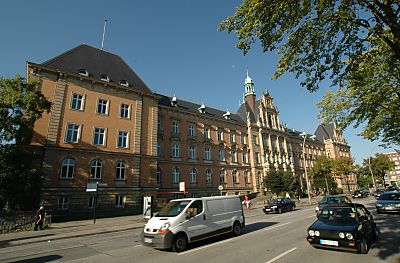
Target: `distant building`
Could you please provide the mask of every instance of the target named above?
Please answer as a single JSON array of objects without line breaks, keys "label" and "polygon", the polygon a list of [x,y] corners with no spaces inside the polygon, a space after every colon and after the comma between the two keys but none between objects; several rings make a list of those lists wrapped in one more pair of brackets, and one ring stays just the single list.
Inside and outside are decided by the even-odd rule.
[{"label": "distant building", "polygon": [[389,185],[396,184],[399,186],[400,186],[400,153],[398,152],[393,152],[389,153],[382,153],[385,155],[393,162],[394,162],[395,166],[394,170],[389,171],[386,176],[385,181],[385,182],[389,184]]},{"label": "distant building", "polygon": [[[263,184],[264,176],[271,170],[289,171],[297,178],[303,190],[307,188],[304,175],[305,167],[311,168],[317,156],[327,155],[333,158],[340,156],[350,156],[350,147],[335,126],[320,126],[314,136],[288,128],[280,122],[278,111],[269,92],[265,91],[257,101],[253,81],[247,72],[244,82],[244,98],[236,113],[215,109],[203,104],[181,100],[175,96],[171,97],[154,93],[120,57],[114,54],[85,45],[80,45],[41,64],[27,62],[27,80],[40,80],[41,91],[52,104],[52,110],[35,123],[32,147],[43,152],[42,169],[44,176],[42,191],[42,199],[49,210],[60,213],[89,212],[96,203],[95,193],[86,191],[88,186],[99,183],[99,199],[97,204],[98,210],[119,210],[140,209],[145,195],[154,196],[157,202],[183,196],[206,196],[224,194],[238,194],[263,193],[267,190]],[[181,182],[185,182],[185,192],[180,191]]]}]

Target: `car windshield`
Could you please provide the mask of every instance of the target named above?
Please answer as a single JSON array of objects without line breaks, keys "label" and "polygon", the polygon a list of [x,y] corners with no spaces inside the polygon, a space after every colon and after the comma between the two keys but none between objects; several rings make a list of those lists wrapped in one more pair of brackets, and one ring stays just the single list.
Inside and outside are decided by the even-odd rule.
[{"label": "car windshield", "polygon": [[280,204],[284,202],[282,199],[273,199],[271,202],[271,204]]},{"label": "car windshield", "polygon": [[157,217],[173,217],[179,215],[185,208],[190,202],[189,200],[185,200],[183,201],[171,201],[164,206],[159,212],[156,216]]},{"label": "car windshield", "polygon": [[324,208],[319,216],[319,220],[338,223],[356,223],[356,212],[354,208],[350,207],[326,207],[328,208]]},{"label": "car windshield", "polygon": [[324,197],[321,201],[320,203],[326,204],[330,204],[341,203],[341,198],[339,197]]},{"label": "car windshield", "polygon": [[380,195],[379,200],[400,200],[400,193],[385,193]]}]

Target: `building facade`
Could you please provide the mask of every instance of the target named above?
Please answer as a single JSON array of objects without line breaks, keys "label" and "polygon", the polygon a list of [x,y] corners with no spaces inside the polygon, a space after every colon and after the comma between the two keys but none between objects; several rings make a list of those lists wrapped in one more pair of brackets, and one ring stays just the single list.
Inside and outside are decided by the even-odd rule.
[{"label": "building facade", "polygon": [[[27,62],[27,80],[39,80],[41,92],[52,102],[52,110],[36,122],[31,146],[43,154],[41,166],[43,174],[42,200],[49,210],[67,213],[89,211],[97,204],[98,209],[111,210],[141,209],[143,196],[150,195],[160,202],[182,196],[206,196],[222,194],[238,194],[263,193],[267,190],[263,184],[264,176],[271,170],[289,171],[298,178],[303,189],[307,188],[304,176],[305,168],[313,167],[313,161],[319,156],[350,156],[350,148],[335,126],[319,127],[315,135],[305,134],[282,125],[277,109],[269,92],[265,91],[257,100],[254,83],[247,72],[244,84],[245,95],[241,105],[236,113],[227,112],[177,98],[153,93],[128,65],[117,55],[85,45],[80,45],[41,64]],[[93,185],[99,187],[97,200],[95,195],[86,189]],[[184,181],[184,190],[180,189]]]},{"label": "building facade", "polygon": [[400,186],[400,153],[398,152],[391,152],[389,153],[383,153],[395,164],[395,168],[387,173],[386,177],[385,178],[385,182],[390,185],[395,185]]}]

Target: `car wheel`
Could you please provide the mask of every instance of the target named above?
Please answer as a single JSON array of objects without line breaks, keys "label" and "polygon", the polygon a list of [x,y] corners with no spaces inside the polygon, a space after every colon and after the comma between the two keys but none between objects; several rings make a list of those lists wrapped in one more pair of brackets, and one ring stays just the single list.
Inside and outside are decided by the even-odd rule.
[{"label": "car wheel", "polygon": [[295,206],[293,205],[291,208],[292,212],[293,211],[295,210]]},{"label": "car wheel", "polygon": [[365,239],[362,239],[362,240],[359,245],[358,252],[360,254],[367,254],[368,252],[368,244]]},{"label": "car wheel", "polygon": [[235,222],[232,229],[232,236],[239,236],[241,233],[241,225],[237,222]]},{"label": "car wheel", "polygon": [[281,214],[282,213],[282,209],[280,208],[278,208],[278,213]]},{"label": "car wheel", "polygon": [[180,235],[176,236],[174,240],[173,239],[172,250],[174,252],[181,252],[185,250],[187,246],[187,239],[185,235],[183,234],[178,234]]}]

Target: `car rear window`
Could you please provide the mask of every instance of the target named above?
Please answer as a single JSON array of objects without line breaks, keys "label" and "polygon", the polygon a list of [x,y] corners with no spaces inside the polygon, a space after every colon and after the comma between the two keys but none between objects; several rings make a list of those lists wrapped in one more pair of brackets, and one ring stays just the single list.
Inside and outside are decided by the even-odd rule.
[{"label": "car rear window", "polygon": [[400,193],[385,193],[380,195],[379,200],[400,200]]}]

